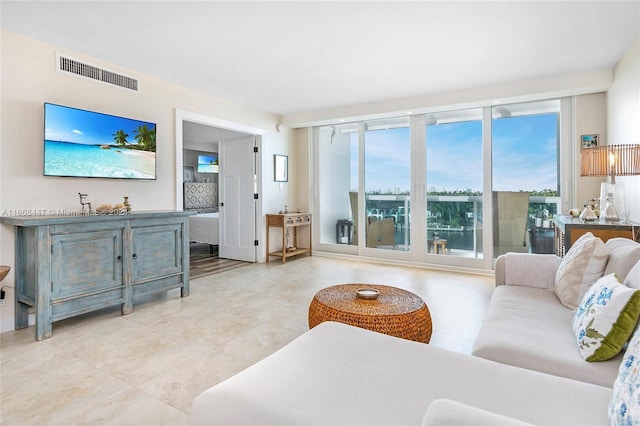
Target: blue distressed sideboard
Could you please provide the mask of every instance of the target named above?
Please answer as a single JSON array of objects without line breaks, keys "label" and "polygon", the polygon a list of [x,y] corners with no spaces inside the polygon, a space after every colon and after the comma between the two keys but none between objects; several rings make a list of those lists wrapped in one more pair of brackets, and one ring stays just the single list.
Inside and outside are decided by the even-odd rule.
[{"label": "blue distressed sideboard", "polygon": [[15,272],[15,329],[27,328],[29,308],[35,309],[36,329],[36,341],[52,337],[52,322],[119,304],[123,315],[133,312],[133,303],[141,297],[175,288],[181,288],[181,297],[189,296],[189,258],[188,217],[190,212],[162,211],[156,212],[139,212],[120,215],[0,217],[1,223],[15,226],[16,233]]}]

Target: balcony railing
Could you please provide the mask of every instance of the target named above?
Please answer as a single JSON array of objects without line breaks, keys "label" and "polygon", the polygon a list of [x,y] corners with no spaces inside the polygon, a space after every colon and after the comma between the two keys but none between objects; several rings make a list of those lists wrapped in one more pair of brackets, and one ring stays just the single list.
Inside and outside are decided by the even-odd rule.
[{"label": "balcony railing", "polygon": [[[450,254],[477,257],[482,253],[482,234],[484,218],[493,216],[483,211],[482,195],[427,195],[427,239],[434,239],[434,232],[438,232],[441,238],[449,239],[447,246]],[[367,215],[381,219],[390,217],[394,218],[396,227],[395,238],[398,247],[409,251],[411,222],[410,213],[411,204],[409,195],[389,195],[367,194],[366,199]],[[542,206],[549,214],[558,213],[560,204],[560,197],[542,196],[531,196],[529,204],[529,225],[533,226],[536,217]]]}]

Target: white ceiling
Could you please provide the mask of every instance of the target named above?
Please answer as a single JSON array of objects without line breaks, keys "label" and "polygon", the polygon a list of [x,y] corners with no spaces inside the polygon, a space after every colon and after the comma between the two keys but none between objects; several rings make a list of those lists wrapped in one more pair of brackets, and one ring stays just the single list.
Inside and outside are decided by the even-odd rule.
[{"label": "white ceiling", "polygon": [[190,149],[199,150],[204,144],[210,149],[218,150],[218,141],[238,138],[248,135],[246,134],[222,128],[215,127],[187,121],[183,121],[183,147],[186,149]]},{"label": "white ceiling", "polygon": [[612,68],[640,33],[640,1],[586,1],[488,2],[482,1],[347,2],[133,1],[115,2],[87,1],[1,1],[0,6],[2,27],[60,46],[67,52],[76,52],[144,74],[150,75],[225,99],[281,115],[448,92]]}]

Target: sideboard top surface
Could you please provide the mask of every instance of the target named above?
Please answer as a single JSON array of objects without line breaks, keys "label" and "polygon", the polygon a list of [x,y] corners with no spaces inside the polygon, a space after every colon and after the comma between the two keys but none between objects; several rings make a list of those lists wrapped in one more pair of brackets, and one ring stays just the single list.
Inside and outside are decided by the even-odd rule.
[{"label": "sideboard top surface", "polygon": [[192,211],[181,211],[167,210],[165,211],[138,211],[129,213],[125,215],[36,215],[14,216],[0,216],[0,223],[16,226],[21,226],[25,227],[58,224],[64,224],[114,221],[126,219],[132,220],[137,219],[146,219],[170,217],[183,217],[196,214]]}]

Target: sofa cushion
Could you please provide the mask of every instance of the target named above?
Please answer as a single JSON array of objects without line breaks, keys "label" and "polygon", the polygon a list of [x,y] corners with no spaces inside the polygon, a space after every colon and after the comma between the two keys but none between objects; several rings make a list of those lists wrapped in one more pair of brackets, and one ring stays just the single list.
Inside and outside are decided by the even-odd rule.
[{"label": "sofa cushion", "polygon": [[632,269],[628,273],[623,283],[626,286],[635,289],[640,289],[640,261],[638,261]]},{"label": "sofa cushion", "polygon": [[437,399],[430,404],[422,423],[422,426],[520,426],[532,425],[513,418],[504,416],[485,410],[448,399]]},{"label": "sofa cushion", "polygon": [[193,400],[190,425],[275,425],[397,425],[420,424],[433,399],[445,398],[534,424],[561,425],[602,425],[608,422],[607,409],[612,389],[492,362],[467,355],[334,322],[323,322],[281,349],[243,371],[207,390]]},{"label": "sofa cushion", "polygon": [[621,280],[625,280],[629,272],[640,259],[640,243],[627,238],[613,238],[608,240],[605,244],[609,252],[609,256],[605,270],[603,275],[608,275],[615,272]]},{"label": "sofa cushion", "polygon": [[517,286],[498,286],[493,293],[487,314],[480,329],[472,351],[473,355],[499,362],[601,385],[611,387],[617,375],[621,354],[609,360],[597,363],[585,362],[580,353],[572,327],[574,313],[560,303],[554,293],[540,289]]},{"label": "sofa cushion", "polygon": [[640,332],[636,331],[631,340],[619,368],[619,373],[615,381],[611,400],[609,406],[609,411],[610,423],[613,425],[636,425],[640,424]]},{"label": "sofa cushion", "polygon": [[555,286],[555,291],[562,304],[571,309],[576,309],[582,298],[590,286],[598,280],[603,274],[609,255],[607,248],[601,239],[594,237],[591,232],[587,232],[580,237],[571,247],[562,260],[556,273]]},{"label": "sofa cushion", "polygon": [[612,273],[601,278],[593,285],[585,295],[573,319],[573,330],[576,335],[578,346],[583,358],[587,361],[603,361],[611,358],[619,353],[633,332],[640,314],[640,290],[632,289],[621,284],[616,274]]}]

